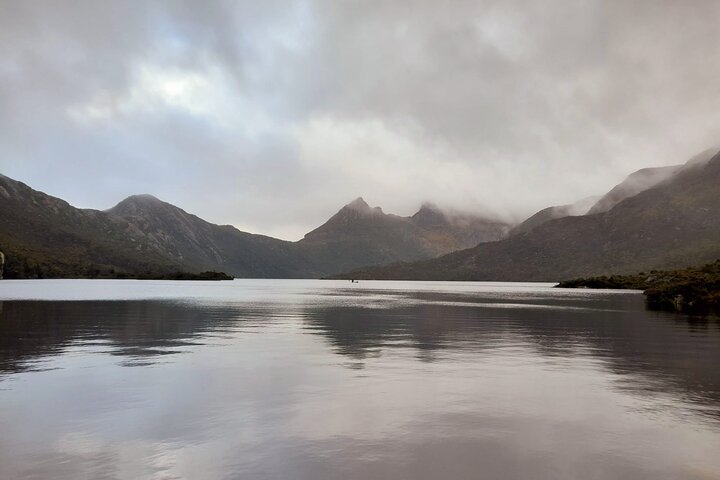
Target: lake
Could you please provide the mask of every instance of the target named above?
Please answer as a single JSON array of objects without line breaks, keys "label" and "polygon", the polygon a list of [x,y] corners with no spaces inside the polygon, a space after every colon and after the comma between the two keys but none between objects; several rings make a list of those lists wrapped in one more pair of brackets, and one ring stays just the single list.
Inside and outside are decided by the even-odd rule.
[{"label": "lake", "polygon": [[360,282],[301,280],[237,280],[230,282],[187,282],[112,280],[0,281],[0,479],[414,479],[720,479],[720,322],[646,310],[640,292],[553,289],[547,284],[411,282]]}]

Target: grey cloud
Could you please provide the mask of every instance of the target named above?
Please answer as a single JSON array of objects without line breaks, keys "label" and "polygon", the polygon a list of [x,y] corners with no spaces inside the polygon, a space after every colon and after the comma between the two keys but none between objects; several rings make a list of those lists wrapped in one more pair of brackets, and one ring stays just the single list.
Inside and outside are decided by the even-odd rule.
[{"label": "grey cloud", "polygon": [[720,48],[715,36],[720,7],[716,1],[417,1],[115,2],[41,1],[2,3],[0,18],[0,165],[2,172],[81,206],[104,208],[133,193],[150,192],[215,222],[232,224],[253,231],[297,238],[358,194],[387,210],[409,215],[424,199],[452,207],[518,218],[551,204],[563,204],[606,191],[628,174],[642,167],[675,164],[720,141]]}]

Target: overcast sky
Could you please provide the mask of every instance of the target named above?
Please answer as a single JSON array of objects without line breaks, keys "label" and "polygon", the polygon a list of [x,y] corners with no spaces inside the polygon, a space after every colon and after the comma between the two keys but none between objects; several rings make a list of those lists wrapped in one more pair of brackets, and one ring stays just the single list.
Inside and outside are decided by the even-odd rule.
[{"label": "overcast sky", "polygon": [[296,240],[358,195],[392,213],[412,214],[424,199],[449,207],[519,218],[551,204],[562,204],[605,191],[638,168],[679,163],[720,141],[720,5],[719,1],[536,1],[342,1],[128,1],[0,0],[0,172],[81,207],[106,209],[132,193],[150,193],[216,223],[229,223],[248,231]]}]

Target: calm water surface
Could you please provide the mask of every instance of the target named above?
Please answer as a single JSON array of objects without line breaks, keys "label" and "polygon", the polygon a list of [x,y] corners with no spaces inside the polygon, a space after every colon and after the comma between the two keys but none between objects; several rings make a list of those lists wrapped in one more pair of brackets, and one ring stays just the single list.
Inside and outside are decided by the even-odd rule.
[{"label": "calm water surface", "polygon": [[634,292],[559,290],[536,284],[397,282],[345,282],[286,280],[238,280],[230,282],[53,281],[0,281],[0,479],[414,479],[720,479],[720,325],[718,321],[645,311],[641,294]]}]

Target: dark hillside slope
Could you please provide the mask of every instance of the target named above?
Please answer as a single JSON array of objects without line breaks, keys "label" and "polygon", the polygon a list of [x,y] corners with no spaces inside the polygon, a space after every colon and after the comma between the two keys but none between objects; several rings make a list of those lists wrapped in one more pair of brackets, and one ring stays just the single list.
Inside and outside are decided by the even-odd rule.
[{"label": "dark hillside slope", "polygon": [[315,271],[294,243],[265,236],[243,232],[231,226],[221,226],[210,223],[175,206],[149,195],[135,195],[127,198],[107,212],[123,219],[136,227],[146,242],[150,244],[165,257],[194,270],[220,270],[239,277],[285,277],[289,278],[314,276]]},{"label": "dark hillside slope", "polygon": [[140,236],[134,226],[121,219],[100,211],[78,209],[59,199],[34,190],[22,183],[0,175],[0,248],[6,256],[5,278],[72,276],[103,276],[111,273],[168,272],[180,269],[180,265],[164,257]]}]

